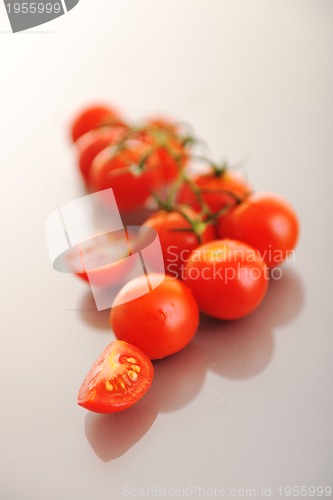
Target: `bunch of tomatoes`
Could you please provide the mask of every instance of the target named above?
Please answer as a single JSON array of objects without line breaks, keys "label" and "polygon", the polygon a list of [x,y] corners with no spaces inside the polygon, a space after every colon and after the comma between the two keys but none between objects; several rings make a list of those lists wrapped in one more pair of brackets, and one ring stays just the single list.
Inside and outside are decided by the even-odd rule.
[{"label": "bunch of tomatoes", "polygon": [[[88,107],[77,115],[71,126],[71,136],[76,148],[78,167],[88,192],[100,192],[111,188],[121,213],[139,210],[153,200],[156,208],[143,223],[144,227],[153,228],[158,234],[164,261],[165,277],[150,274],[149,279],[161,282],[146,294],[147,276],[143,275],[131,280],[120,290],[113,303],[110,314],[110,324],[117,339],[106,348],[94,364],[79,391],[78,404],[89,410],[101,413],[110,413],[124,410],[138,401],[150,387],[154,374],[152,360],[164,358],[181,350],[192,340],[198,328],[200,312],[222,320],[234,320],[245,316],[258,307],[266,294],[271,273],[293,254],[298,239],[299,223],[296,213],[286,200],[272,193],[254,192],[244,177],[224,163],[219,165],[194,153],[198,140],[184,125],[162,117],[148,119],[138,126],[130,125],[113,107],[101,105]],[[97,270],[100,286],[108,286],[108,269],[104,266]],[[192,173],[191,164],[199,159],[205,163],[201,173]],[[105,196],[102,201],[107,205],[113,201]],[[83,271],[79,276],[87,280],[87,273]],[[134,291],[137,298],[126,300]]]}]

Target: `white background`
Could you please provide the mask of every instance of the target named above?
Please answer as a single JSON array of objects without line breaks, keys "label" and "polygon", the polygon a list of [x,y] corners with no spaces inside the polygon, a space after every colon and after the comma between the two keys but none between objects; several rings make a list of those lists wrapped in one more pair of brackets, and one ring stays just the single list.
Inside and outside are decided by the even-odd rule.
[{"label": "white background", "polygon": [[[0,450],[0,497],[6,500],[77,500],[122,498],[123,487],[150,488],[159,485],[169,488],[196,485],[206,488],[256,488],[259,499],[261,485],[273,485],[272,498],[279,498],[277,485],[325,485],[333,482],[332,385],[332,235],[333,135],[333,2],[328,0],[82,0],[73,11],[51,23],[25,33],[11,35],[4,7],[0,5],[0,86],[1,249]],[[97,314],[84,283],[51,270],[44,235],[44,221],[51,211],[81,194],[67,132],[68,121],[79,107],[95,99],[113,102],[133,119],[160,111],[190,122],[211,146],[215,160],[226,156],[233,162],[248,156],[247,173],[255,188],[276,191],[289,198],[300,215],[302,231],[295,262],[286,265],[282,281],[272,283],[264,304],[248,318],[231,324],[205,320],[194,342],[181,353],[157,364],[153,389],[135,408],[116,416],[89,415],[75,404],[78,388],[95,358],[112,339],[105,313]]]}]

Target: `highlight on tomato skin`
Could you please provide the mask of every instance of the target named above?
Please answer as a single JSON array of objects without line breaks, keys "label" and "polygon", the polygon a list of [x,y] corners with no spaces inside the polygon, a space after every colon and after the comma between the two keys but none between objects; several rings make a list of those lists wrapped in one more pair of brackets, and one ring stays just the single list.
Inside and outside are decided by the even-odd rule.
[{"label": "highlight on tomato skin", "polygon": [[116,340],[111,343],[101,354],[95,362],[80,388],[77,403],[84,408],[93,412],[105,414],[119,412],[127,409],[140,400],[149,389],[152,383],[154,375],[154,369],[152,364],[148,357],[135,346],[122,341]]}]

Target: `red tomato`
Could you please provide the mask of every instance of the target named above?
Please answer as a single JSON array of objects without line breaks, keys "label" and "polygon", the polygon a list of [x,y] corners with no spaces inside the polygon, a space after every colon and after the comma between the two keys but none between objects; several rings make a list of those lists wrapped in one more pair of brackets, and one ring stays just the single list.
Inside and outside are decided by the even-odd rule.
[{"label": "red tomato", "polygon": [[237,241],[225,239],[211,242],[197,248],[191,255],[185,269],[185,282],[192,290],[201,311],[211,316],[221,319],[228,320],[240,318],[252,312],[261,302],[266,294],[268,283],[268,271],[264,262],[256,250],[245,244]]},{"label": "red tomato", "polygon": [[94,105],[96,106],[91,106],[84,109],[78,114],[72,124],[71,129],[71,137],[73,142],[75,142],[83,135],[93,129],[112,124],[113,125],[117,123],[123,123],[118,113],[112,108],[108,106],[102,105]]},{"label": "red tomato", "polygon": [[[70,270],[82,279],[90,283],[94,286],[103,288],[107,287],[111,287],[125,281],[128,274],[131,269],[132,261],[126,258],[130,252],[125,231],[115,231],[91,239],[86,242],[81,244],[79,249],[75,248],[66,255],[66,263]],[[77,272],[83,268],[87,270],[83,272]]]},{"label": "red tomato", "polygon": [[177,123],[173,122],[174,121],[170,118],[163,116],[157,116],[150,118],[147,122],[147,127],[154,130],[165,130],[169,132],[174,135],[178,134],[179,132],[179,127]]},{"label": "red tomato", "polygon": [[92,162],[99,152],[119,141],[123,136],[126,129],[126,125],[114,125],[116,126],[103,127],[91,130],[78,139],[77,143],[78,153],[78,163],[80,171],[86,183],[88,182],[90,169]]},{"label": "red tomato", "polygon": [[[157,212],[148,218],[143,225],[154,228],[158,233],[163,255],[166,274],[181,279],[186,261],[189,257],[192,251],[200,245],[198,244],[209,242],[215,238],[215,230],[213,226],[203,222],[201,216],[190,208],[184,207],[182,210],[186,218],[180,212],[174,211],[169,212],[162,210]],[[190,219],[192,223],[187,220]]]},{"label": "red tomato", "polygon": [[[242,176],[238,173],[231,170],[224,170],[221,172],[211,169],[211,172],[197,175],[191,179],[194,187],[197,188],[203,201],[208,207],[213,214],[227,206],[236,204],[235,197],[242,199],[248,195],[250,191],[250,187]],[[196,195],[188,184],[184,183],[181,187],[178,193],[178,203],[187,204],[196,210],[200,210],[200,204]]]},{"label": "red tomato", "polygon": [[177,178],[179,174],[185,167],[188,160],[188,156],[183,146],[175,139],[170,139],[166,145],[157,145],[151,156],[151,163],[159,169],[162,183],[169,184]]},{"label": "red tomato", "polygon": [[149,161],[159,169],[162,184],[168,184],[177,178],[179,174],[184,168],[188,161],[188,152],[182,141],[183,140],[178,131],[176,125],[163,118],[149,121],[142,129],[138,131],[138,136],[143,142],[152,145],[152,152]]},{"label": "red tomato", "polygon": [[128,141],[121,148],[113,147],[104,150],[96,156],[91,166],[90,175],[90,186],[95,191],[101,191],[109,188],[113,189],[117,204],[120,210],[129,211],[143,206],[150,195],[157,187],[159,182],[157,169],[146,162],[141,168],[140,164],[150,150],[149,146],[139,141]]},{"label": "red tomato", "polygon": [[[166,276],[158,286],[147,293],[147,281],[145,276],[141,276],[130,281],[122,288],[113,303],[110,316],[110,324],[117,338],[136,345],[151,359],[160,359],[177,352],[184,348],[192,339],[197,329],[199,321],[198,307],[191,291],[179,280]],[[162,279],[161,275],[150,275],[149,280]],[[131,299],[134,293],[138,298]]]},{"label": "red tomato", "polygon": [[136,347],[125,342],[116,340],[109,345],[102,353],[96,361],[84,381],[80,389],[78,396],[78,404],[83,407],[91,411],[99,413],[112,413],[121,411],[130,407],[138,401],[147,392],[151,385],[154,374],[153,366],[149,358]]},{"label": "red tomato", "polygon": [[299,223],[296,213],[286,200],[279,196],[271,193],[257,193],[250,196],[243,202],[230,211],[226,216],[220,218],[218,225],[218,233],[221,238],[225,237],[242,240],[257,249],[268,266],[272,268],[279,265],[291,254],[297,243],[299,231]]}]

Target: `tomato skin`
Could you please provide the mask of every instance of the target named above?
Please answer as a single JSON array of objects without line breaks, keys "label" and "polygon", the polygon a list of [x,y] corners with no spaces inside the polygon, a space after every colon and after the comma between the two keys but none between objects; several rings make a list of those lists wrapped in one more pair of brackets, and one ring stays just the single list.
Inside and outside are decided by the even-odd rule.
[{"label": "tomato skin", "polygon": [[177,178],[180,172],[184,169],[188,159],[188,157],[184,149],[175,141],[170,141],[167,146],[160,146],[153,152],[150,160],[151,164],[155,166],[159,169],[161,182],[163,184],[169,184]]},{"label": "tomato skin", "polygon": [[[189,257],[192,251],[199,246],[198,237],[192,228],[190,223],[181,213],[176,211],[168,212],[164,210],[160,210],[151,216],[145,221],[144,225],[155,229],[158,233],[164,260],[165,269],[165,273],[176,278],[181,279],[182,275],[182,271],[185,266],[186,261]],[[215,230],[213,225],[207,225],[201,236],[201,243],[209,242],[215,238]],[[199,222],[200,216],[193,210],[187,207],[181,209],[191,220]],[[186,229],[189,231],[177,231],[180,229]]]},{"label": "tomato skin", "polygon": [[[144,167],[140,172],[136,172],[130,169],[138,165],[150,147],[135,140],[135,145],[132,144],[130,148],[125,147],[115,151],[112,147],[104,150],[96,156],[91,166],[89,181],[90,187],[95,191],[100,191],[111,188],[113,189],[117,204],[119,209],[125,211],[130,211],[143,206],[151,194],[151,191],[157,188],[159,181],[157,169],[147,164]],[[104,202],[108,203],[107,198]]]},{"label": "tomato skin", "polygon": [[91,269],[89,269],[89,277],[87,273],[88,272],[78,273],[75,274],[84,281],[90,283],[94,286],[98,287],[103,288],[111,287],[116,285],[123,281],[128,274],[131,268],[131,261],[127,258],[102,266]]},{"label": "tomato skin", "polygon": [[289,253],[295,248],[298,239],[299,231],[299,222],[296,213],[286,200],[276,194],[262,192],[264,193],[256,193],[250,196],[243,202],[234,208],[226,215],[219,219],[217,228],[219,237],[226,237],[241,240],[257,249],[270,268],[278,266],[287,258]]},{"label": "tomato skin", "polygon": [[110,124],[114,124],[121,121],[118,113],[112,108],[108,106],[104,105],[93,105],[95,106],[90,106],[82,110],[75,118],[72,124],[71,129],[71,137],[73,142],[76,142],[83,135],[91,130]]},{"label": "tomato skin", "polygon": [[119,141],[125,132],[126,127],[121,125],[117,125],[113,127],[103,127],[91,130],[78,139],[76,144],[77,148],[78,164],[80,172],[85,182],[88,184],[91,165],[96,155],[106,148]]},{"label": "tomato skin", "polygon": [[150,119],[140,132],[138,132],[138,136],[141,141],[151,146],[152,150],[149,161],[150,163],[158,168],[160,177],[161,184],[169,184],[177,178],[182,170],[185,168],[189,157],[188,152],[182,141],[182,138],[175,123],[164,118]]},{"label": "tomato skin", "polygon": [[220,319],[228,320],[241,318],[254,310],[262,301],[266,293],[268,285],[268,271],[266,265],[256,250],[242,242],[227,239],[217,240],[198,247],[192,254],[185,268],[184,282],[191,288],[201,311],[210,316]]},{"label": "tomato skin", "polygon": [[[226,192],[232,193],[237,197],[242,199],[250,193],[250,187],[244,178],[238,173],[231,170],[227,170],[219,175],[211,172],[194,176],[191,180],[196,187],[200,190],[202,199],[212,213],[216,213],[228,205],[236,205],[235,197]],[[178,195],[178,203],[187,204],[195,210],[200,210],[200,205],[190,186],[185,183],[180,189]]]},{"label": "tomato skin", "polygon": [[[123,287],[115,299],[110,315],[110,324],[117,338],[135,344],[151,359],[161,359],[177,352],[184,348],[192,339],[196,332],[199,322],[199,314],[198,307],[191,291],[179,280],[166,276],[161,284],[148,293],[132,300],[122,303],[132,292],[146,288],[146,277],[142,276],[132,280]],[[150,279],[154,279],[154,275],[150,275]]]},{"label": "tomato skin", "polygon": [[77,403],[84,408],[97,413],[111,413],[123,411],[135,404],[147,392],[151,385],[154,374],[154,368],[149,358],[136,347],[125,342],[116,340],[111,343],[101,354],[95,362],[80,388]]}]

